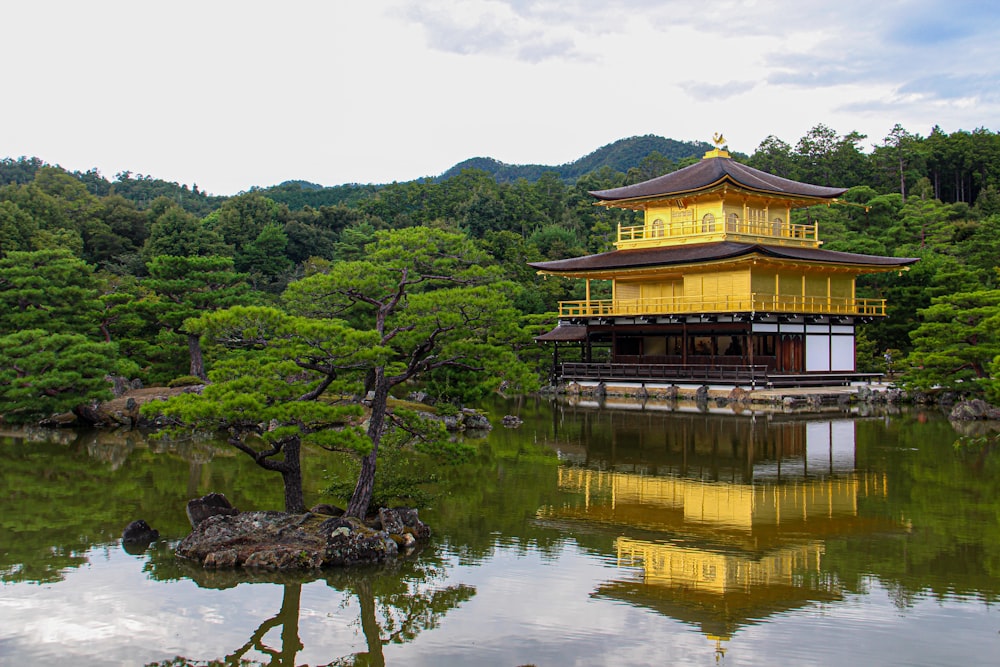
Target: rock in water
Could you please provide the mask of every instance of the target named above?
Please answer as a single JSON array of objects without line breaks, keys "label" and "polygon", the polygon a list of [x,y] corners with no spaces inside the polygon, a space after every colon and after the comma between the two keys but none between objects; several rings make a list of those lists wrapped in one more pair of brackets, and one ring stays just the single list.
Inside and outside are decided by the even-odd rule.
[{"label": "rock in water", "polygon": [[949,415],[949,419],[953,421],[998,420],[1000,420],[1000,409],[993,406],[980,399],[974,399],[958,403],[954,406]]},{"label": "rock in water", "polygon": [[147,549],[149,545],[159,537],[158,531],[150,527],[145,520],[140,519],[134,521],[127,525],[122,534],[122,544],[124,549],[127,553],[134,554],[141,553]]},{"label": "rock in water", "polygon": [[269,570],[308,570],[322,567],[380,563],[395,557],[402,550],[429,537],[430,529],[419,520],[416,509],[380,510],[378,523],[368,525],[356,518],[312,514],[299,515],[280,512],[244,512],[233,515],[218,514],[202,520],[176,548],[176,556],[200,562],[205,568],[229,568],[238,567]]}]

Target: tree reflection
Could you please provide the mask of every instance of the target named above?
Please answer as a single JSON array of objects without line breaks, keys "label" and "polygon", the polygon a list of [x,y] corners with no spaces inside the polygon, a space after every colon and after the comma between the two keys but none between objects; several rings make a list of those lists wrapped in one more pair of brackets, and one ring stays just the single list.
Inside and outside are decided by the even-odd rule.
[{"label": "tree reflection", "polygon": [[[270,661],[266,663],[275,667],[294,666],[296,654],[304,647],[299,636],[299,621],[301,590],[301,584],[285,584],[281,608],[276,615],[264,621],[254,632],[245,644],[225,658],[226,664],[233,664],[242,659],[252,649],[270,657]],[[282,629],[280,634],[281,642],[280,649],[271,648],[264,643],[264,636],[279,625]]]},{"label": "tree reflection", "polygon": [[[462,584],[443,586],[446,572],[442,563],[430,556],[419,561],[410,561],[379,568],[352,568],[322,573],[327,585],[343,594],[340,605],[343,610],[356,603],[359,615],[351,624],[358,628],[364,639],[366,650],[336,657],[325,665],[341,667],[381,667],[385,665],[384,647],[389,644],[402,644],[413,640],[423,631],[436,628],[444,615],[472,597],[476,588]],[[306,647],[300,636],[301,585],[308,582],[308,578],[270,573],[251,573],[243,571],[210,571],[194,565],[185,564],[179,567],[201,587],[224,589],[243,583],[281,583],[283,587],[282,604],[277,613],[261,622],[250,634],[246,642],[222,658],[207,660],[194,660],[180,656],[168,661],[149,663],[151,667],[173,667],[229,665],[266,665],[270,667],[294,667],[297,655]],[[268,640],[280,626],[279,642]],[[158,574],[167,574],[162,567]]]},{"label": "tree reflection", "polygon": [[359,577],[353,576],[350,571],[343,571],[327,580],[330,585],[356,596],[360,610],[360,625],[367,644],[367,651],[343,657],[330,663],[337,666],[370,667],[381,667],[385,665],[383,647],[389,643],[400,644],[412,641],[423,631],[436,628],[444,614],[468,600],[475,594],[475,588],[464,584],[421,590],[412,586],[412,582],[393,573]]}]

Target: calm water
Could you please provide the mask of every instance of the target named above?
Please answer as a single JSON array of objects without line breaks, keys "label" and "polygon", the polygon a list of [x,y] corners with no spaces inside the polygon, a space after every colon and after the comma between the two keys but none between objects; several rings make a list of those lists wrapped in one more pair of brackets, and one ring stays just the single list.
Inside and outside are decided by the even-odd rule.
[{"label": "calm water", "polygon": [[[526,401],[493,406],[497,416],[514,412],[526,420],[519,430],[498,428],[479,445],[476,461],[444,470],[432,506],[420,514],[436,530],[433,542],[413,559],[388,568],[328,572],[324,577],[254,580],[244,574],[204,572],[174,561],[170,549],[186,532],[185,501],[211,491],[223,491],[242,509],[281,507],[275,480],[229,449],[204,443],[161,444],[119,434],[33,433],[0,437],[0,664],[101,665],[469,665],[921,665],[1000,664],[1000,452],[986,458],[953,446],[959,434],[936,414],[788,416],[696,412],[649,405],[643,410]],[[128,554],[117,541],[123,526],[141,516],[164,536],[146,553]],[[319,502],[329,460],[319,453],[309,456],[308,502]]]}]

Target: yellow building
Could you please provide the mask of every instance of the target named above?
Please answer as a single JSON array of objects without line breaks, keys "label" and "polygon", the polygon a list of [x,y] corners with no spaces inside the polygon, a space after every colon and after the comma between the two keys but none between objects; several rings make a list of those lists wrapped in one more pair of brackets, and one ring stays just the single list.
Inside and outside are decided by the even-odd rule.
[{"label": "yellow building", "polygon": [[[559,372],[564,379],[714,382],[731,384],[845,382],[858,378],[855,361],[855,326],[886,314],[885,300],[858,298],[854,281],[861,274],[901,270],[918,259],[862,255],[822,249],[817,224],[792,224],[792,209],[834,203],[845,189],[811,185],[777,177],[734,161],[727,152],[716,148],[694,165],[639,184],[591,193],[602,206],[643,211],[643,225],[618,228],[617,249],[607,253],[531,264],[539,273],[586,280],[586,299],[560,303],[559,326],[537,339],[544,342],[580,344],[584,363],[563,364]],[[593,280],[611,281],[611,299],[591,299],[590,286]],[[609,348],[609,360],[594,364],[594,348]]]}]

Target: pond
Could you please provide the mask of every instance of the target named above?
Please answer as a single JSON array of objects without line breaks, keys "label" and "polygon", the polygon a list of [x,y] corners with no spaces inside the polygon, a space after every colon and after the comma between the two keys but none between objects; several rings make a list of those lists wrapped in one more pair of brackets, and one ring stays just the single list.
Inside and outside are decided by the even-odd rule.
[{"label": "pond", "polygon": [[[960,434],[937,413],[914,410],[888,415],[706,412],[678,405],[590,405],[523,399],[489,406],[498,428],[476,443],[480,454],[471,462],[443,469],[431,506],[420,513],[436,534],[423,551],[393,566],[324,572],[321,576],[281,578],[199,570],[174,559],[171,548],[187,533],[186,500],[220,490],[242,509],[279,508],[282,494],[272,477],[226,446],[205,442],[165,444],[126,433],[25,431],[0,436],[0,664],[149,665],[710,665],[939,665],[988,663],[1000,654],[1000,456],[954,446]],[[150,550],[135,555],[121,549],[121,528],[142,517],[162,533]],[[326,475],[324,453],[308,454],[307,503],[319,502]],[[498,426],[503,414],[518,414],[525,423],[515,430]]]}]

